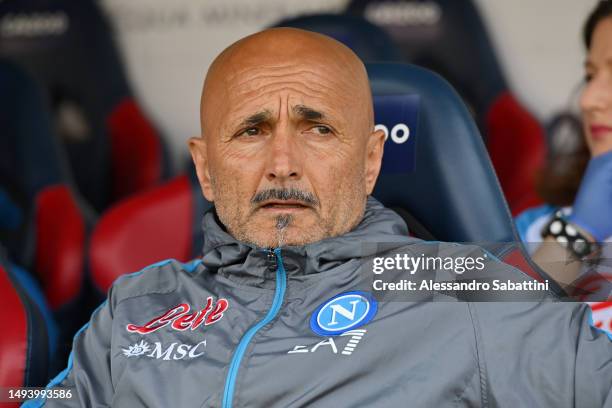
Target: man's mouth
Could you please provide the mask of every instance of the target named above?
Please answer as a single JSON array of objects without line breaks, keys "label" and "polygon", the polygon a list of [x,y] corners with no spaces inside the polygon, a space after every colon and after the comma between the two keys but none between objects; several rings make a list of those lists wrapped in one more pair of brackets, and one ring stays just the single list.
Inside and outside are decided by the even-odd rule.
[{"label": "man's mouth", "polygon": [[295,212],[303,210],[310,208],[311,207],[301,201],[289,200],[273,200],[262,203],[259,208],[264,210],[268,212]]}]

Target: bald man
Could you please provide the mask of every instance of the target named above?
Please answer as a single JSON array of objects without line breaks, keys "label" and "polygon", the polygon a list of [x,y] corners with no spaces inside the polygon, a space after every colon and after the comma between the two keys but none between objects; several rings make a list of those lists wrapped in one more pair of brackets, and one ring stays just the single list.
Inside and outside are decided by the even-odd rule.
[{"label": "bald man", "polygon": [[350,49],[328,37],[299,30],[282,28],[268,30],[239,41],[224,51],[210,67],[202,92],[201,109],[202,137],[190,139],[190,147],[205,198],[214,203],[219,218],[230,234],[239,240],[265,248],[273,248],[285,245],[302,245],[345,233],[354,228],[362,219],[368,194],[372,191],[381,163],[385,133],[374,130],[372,101],[367,75],[363,64]]},{"label": "bald man", "polygon": [[[203,87],[201,113],[202,135],[188,141],[203,193],[215,208],[204,215],[204,257],[188,264],[167,260],[116,281],[106,302],[93,315],[90,324],[76,335],[68,367],[48,387],[71,392],[73,399],[47,399],[47,406],[126,407],[465,407],[596,407],[612,405],[612,343],[601,333],[590,328],[586,306],[557,302],[546,292],[538,302],[492,303],[459,302],[457,298],[435,303],[428,294],[419,301],[383,301],[372,295],[372,276],[392,273],[391,264],[408,256],[424,260],[427,253],[446,259],[479,258],[490,276],[518,282],[527,278],[518,271],[489,257],[480,247],[426,243],[410,238],[404,222],[370,196],[382,163],[384,135],[374,130],[371,95],[364,66],[350,50],[326,36],[285,28],[268,30],[243,39],[226,49],[211,65]],[[448,283],[456,273],[422,267],[398,276],[436,277]]]}]

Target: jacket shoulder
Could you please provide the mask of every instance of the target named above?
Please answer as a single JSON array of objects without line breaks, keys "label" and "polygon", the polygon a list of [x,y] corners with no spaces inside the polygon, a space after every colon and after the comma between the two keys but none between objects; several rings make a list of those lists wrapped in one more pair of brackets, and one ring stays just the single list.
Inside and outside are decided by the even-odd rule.
[{"label": "jacket shoulder", "polygon": [[164,294],[171,293],[177,290],[180,278],[189,277],[195,273],[198,269],[203,268],[201,260],[197,259],[187,263],[183,263],[173,259],[169,259],[152,264],[146,267],[137,272],[123,275],[116,279],[112,286],[110,300],[113,306],[115,306],[127,299],[155,294]]}]

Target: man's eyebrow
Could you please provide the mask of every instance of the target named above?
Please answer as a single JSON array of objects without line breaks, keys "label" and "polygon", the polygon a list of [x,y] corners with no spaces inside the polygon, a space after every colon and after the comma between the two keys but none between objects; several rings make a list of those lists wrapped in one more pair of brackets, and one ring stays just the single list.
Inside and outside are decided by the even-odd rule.
[{"label": "man's eyebrow", "polygon": [[240,123],[240,127],[251,126],[257,125],[270,120],[271,116],[272,116],[270,111],[266,110],[260,112],[258,112],[247,117]]},{"label": "man's eyebrow", "polygon": [[295,105],[292,109],[295,114],[301,117],[306,120],[318,120],[325,119],[325,114],[312,108],[302,105]]}]

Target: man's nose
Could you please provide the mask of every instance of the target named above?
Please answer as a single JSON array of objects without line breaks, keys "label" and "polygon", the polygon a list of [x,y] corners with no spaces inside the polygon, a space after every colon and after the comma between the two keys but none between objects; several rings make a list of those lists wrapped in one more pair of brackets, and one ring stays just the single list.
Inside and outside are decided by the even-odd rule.
[{"label": "man's nose", "polygon": [[284,126],[275,130],[270,141],[267,157],[266,170],[266,176],[269,181],[299,180],[302,176],[303,166],[303,159],[302,150],[296,140],[295,131],[289,126]]}]

